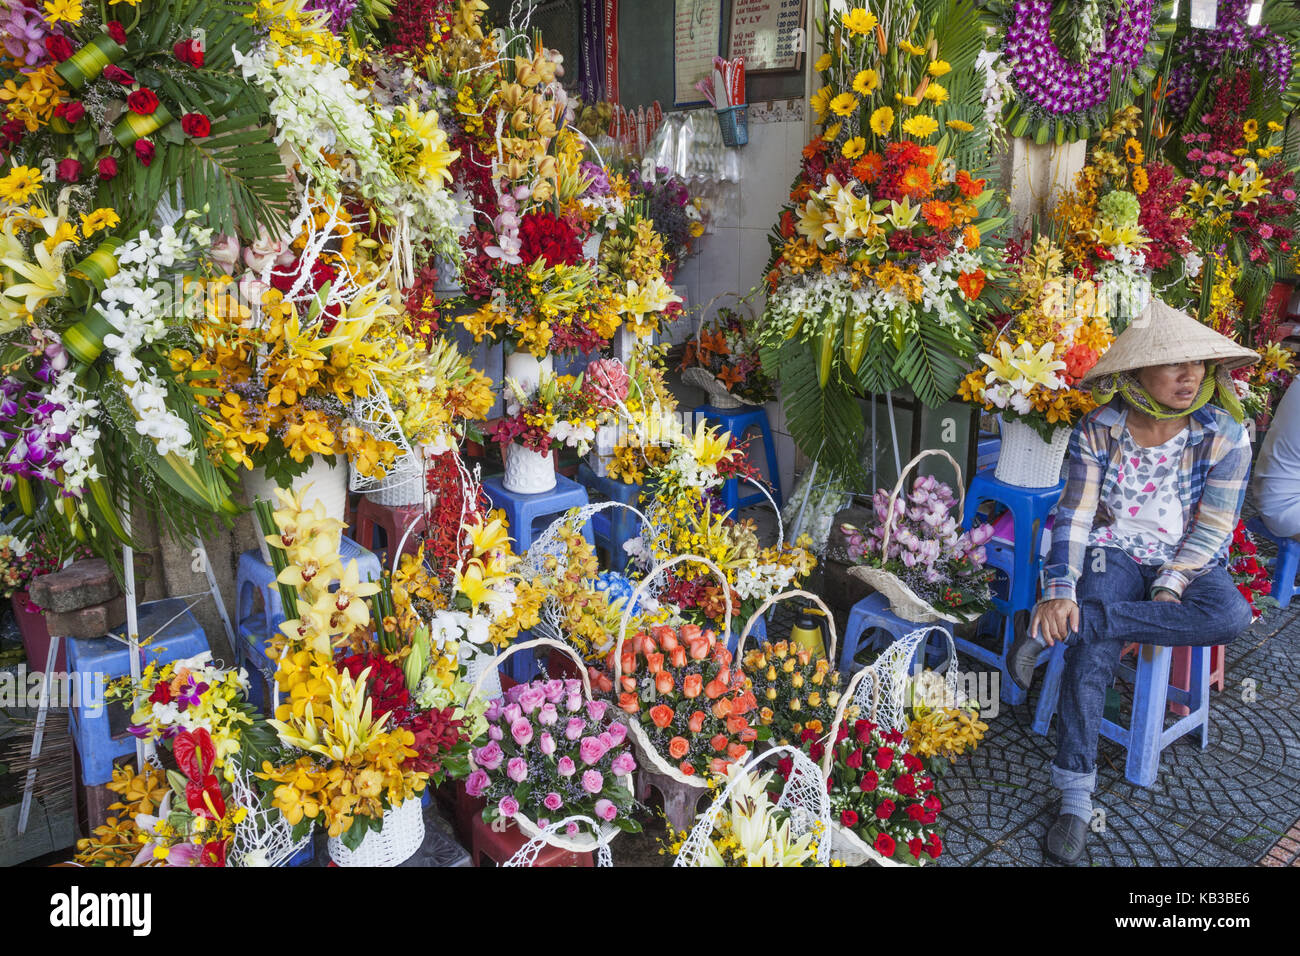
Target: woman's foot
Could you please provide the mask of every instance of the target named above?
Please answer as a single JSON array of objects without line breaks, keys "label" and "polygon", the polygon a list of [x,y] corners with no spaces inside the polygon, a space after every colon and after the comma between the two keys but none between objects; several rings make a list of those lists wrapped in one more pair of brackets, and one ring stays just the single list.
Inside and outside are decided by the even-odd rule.
[{"label": "woman's foot", "polygon": [[1026,610],[1016,612],[1014,619],[1014,627],[1015,639],[1007,655],[1006,662],[1007,670],[1013,681],[1022,689],[1029,690],[1040,655],[1045,649],[1044,645],[1029,635],[1030,612]]},{"label": "woman's foot", "polygon": [[1048,831],[1044,843],[1045,854],[1051,859],[1061,864],[1070,865],[1076,864],[1082,858],[1088,834],[1088,821],[1074,814],[1061,813]]}]

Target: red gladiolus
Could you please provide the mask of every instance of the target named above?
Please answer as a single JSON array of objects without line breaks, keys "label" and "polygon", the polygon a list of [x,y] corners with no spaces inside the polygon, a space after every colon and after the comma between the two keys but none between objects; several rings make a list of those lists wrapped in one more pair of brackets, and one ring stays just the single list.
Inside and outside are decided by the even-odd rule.
[{"label": "red gladiolus", "polygon": [[130,110],[140,115],[152,115],[157,109],[159,105],[159,99],[153,91],[146,88],[141,88],[130,93],[127,98],[127,104]]},{"label": "red gladiolus", "polygon": [[101,179],[106,181],[114,178],[118,172],[118,167],[116,159],[112,157],[104,157],[99,160],[98,165],[98,174]]},{"label": "red gladiolus", "polygon": [[156,149],[153,143],[146,139],[142,139],[135,142],[134,146],[134,150],[137,157],[142,164],[147,167],[151,164],[156,153]]},{"label": "red gladiolus", "polygon": [[205,138],[211,134],[211,123],[208,117],[201,113],[185,113],[181,119],[181,127],[186,134],[194,138]]},{"label": "red gladiolus", "polygon": [[851,828],[857,825],[859,820],[858,814],[854,811],[850,809],[846,809],[841,812],[841,817],[840,821],[843,826]]}]

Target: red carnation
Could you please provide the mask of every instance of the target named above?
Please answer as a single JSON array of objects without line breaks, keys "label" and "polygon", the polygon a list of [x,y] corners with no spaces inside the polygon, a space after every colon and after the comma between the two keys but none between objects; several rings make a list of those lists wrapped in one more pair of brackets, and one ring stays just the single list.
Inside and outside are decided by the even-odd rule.
[{"label": "red carnation", "polygon": [[185,113],[181,119],[181,127],[186,134],[194,138],[203,138],[209,136],[211,132],[211,124],[209,118],[201,113]]},{"label": "red carnation", "polygon": [[54,61],[61,63],[73,55],[74,49],[70,41],[62,35],[52,34],[45,37],[44,44],[47,52]]},{"label": "red carnation", "polygon": [[85,107],[80,101],[70,101],[56,105],[54,111],[54,115],[64,120],[71,125],[77,124],[85,114]]},{"label": "red carnation", "polygon": [[104,157],[98,161],[98,174],[101,179],[107,181],[112,179],[118,174],[118,165],[116,159],[112,157]]},{"label": "red carnation", "polygon": [[846,809],[842,811],[840,820],[842,825],[846,827],[851,828],[857,825],[859,820],[858,814],[854,811],[850,809]]},{"label": "red carnation", "polygon": [[790,758],[784,758],[778,761],[778,771],[783,779],[788,779],[793,769],[793,760]]},{"label": "red carnation", "polygon": [[107,31],[110,37],[120,46],[125,46],[127,41],[126,33],[125,29],[121,23],[117,21],[108,21],[105,25]]},{"label": "red carnation", "polygon": [[147,139],[139,139],[134,144],[134,150],[137,157],[142,164],[147,167],[151,164],[156,153],[156,149],[153,143]]},{"label": "red carnation", "polygon": [[56,169],[56,176],[59,181],[63,182],[72,183],[76,182],[81,178],[82,172],[82,166],[79,160],[71,158],[66,158],[58,163]]},{"label": "red carnation", "polygon": [[203,67],[205,54],[202,46],[196,38],[177,42],[173,47],[173,53],[178,60],[197,69]]},{"label": "red carnation", "polygon": [[572,227],[556,217],[553,213],[535,210],[524,216],[520,224],[521,256],[526,264],[543,258],[548,266],[553,267],[560,264],[575,265],[581,254],[581,245]]},{"label": "red carnation", "polygon": [[894,755],[894,751],[888,747],[880,747],[875,754],[875,762],[877,767],[881,770],[887,770],[892,766]]},{"label": "red carnation", "polygon": [[878,806],[875,812],[876,817],[882,821],[888,820],[893,814],[896,806],[892,800],[886,799]]},{"label": "red carnation", "polygon": [[128,107],[134,112],[140,115],[151,115],[158,109],[159,101],[157,95],[147,88],[141,88],[130,93],[127,98]]},{"label": "red carnation", "polygon": [[884,832],[878,834],[874,842],[874,848],[884,857],[889,858],[893,856],[896,846],[894,839]]},{"label": "red carnation", "polygon": [[134,84],[135,80],[131,74],[113,64],[110,64],[103,69],[102,76],[106,79],[127,86]]}]

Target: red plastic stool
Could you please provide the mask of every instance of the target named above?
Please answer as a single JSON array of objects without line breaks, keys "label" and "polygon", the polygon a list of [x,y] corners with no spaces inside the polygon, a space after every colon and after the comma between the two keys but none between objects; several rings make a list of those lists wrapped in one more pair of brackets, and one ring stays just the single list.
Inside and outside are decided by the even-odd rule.
[{"label": "red plastic stool", "polygon": [[[474,818],[471,830],[471,859],[474,866],[482,866],[485,857],[499,865],[504,864],[527,843],[528,839],[512,821],[503,830],[496,830],[479,815]],[[533,865],[540,867],[573,867],[594,868],[593,852],[573,852],[548,844],[541,848]]]},{"label": "red plastic stool", "polygon": [[[380,505],[363,496],[355,511],[355,540],[367,549],[374,551],[384,550],[386,556],[406,536],[404,553],[415,553],[418,549],[417,533],[425,527],[426,520],[423,505],[397,506]],[[384,544],[382,548],[374,542],[376,529],[384,533]],[[406,531],[413,528],[409,536]]]},{"label": "red plastic stool", "polygon": [[[1176,647],[1172,649],[1171,669],[1169,682],[1171,686],[1184,690],[1190,690],[1191,647]],[[1225,645],[1215,645],[1210,648],[1210,686],[1221,691],[1225,684]],[[1186,706],[1172,701],[1167,705],[1170,712],[1180,716],[1187,716],[1190,712]],[[1121,657],[1137,650],[1140,645],[1135,643],[1126,646]]]}]

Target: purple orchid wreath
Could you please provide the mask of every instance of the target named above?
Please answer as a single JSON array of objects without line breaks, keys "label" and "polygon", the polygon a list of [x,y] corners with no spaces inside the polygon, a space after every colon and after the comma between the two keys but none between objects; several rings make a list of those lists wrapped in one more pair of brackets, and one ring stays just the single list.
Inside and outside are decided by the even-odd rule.
[{"label": "purple orchid wreath", "polygon": [[1023,136],[1031,123],[1039,123],[1037,139],[1040,143],[1055,135],[1060,141],[1086,138],[1093,120],[1104,122],[1115,70],[1129,78],[1147,81],[1142,68],[1149,68],[1148,48],[1160,38],[1152,23],[1158,0],[1131,0],[1110,13],[1103,25],[1104,43],[1083,62],[1075,62],[1061,51],[1052,35],[1051,15],[1053,4],[1047,0],[1019,0],[1005,7],[1006,33],[1002,52],[1010,71],[1017,102],[1007,120],[1019,112],[1019,123],[1012,127],[1012,135]]}]

